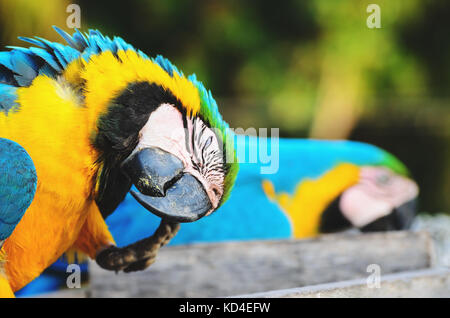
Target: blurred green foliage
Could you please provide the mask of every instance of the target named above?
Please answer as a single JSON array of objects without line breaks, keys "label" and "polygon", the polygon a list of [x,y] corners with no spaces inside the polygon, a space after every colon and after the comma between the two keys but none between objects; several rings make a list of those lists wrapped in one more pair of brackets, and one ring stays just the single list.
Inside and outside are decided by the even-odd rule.
[{"label": "blurred green foliage", "polygon": [[[97,28],[107,35],[118,35],[150,55],[163,54],[188,74],[195,73],[210,88],[220,104],[223,115],[232,127],[279,127],[282,135],[292,137],[349,138],[375,143],[399,156],[411,169],[421,185],[425,210],[450,210],[450,164],[450,110],[449,106],[450,70],[450,2],[445,0],[318,0],[250,1],[186,0],[70,1],[48,0],[41,2],[22,0],[0,0],[1,44],[19,44],[13,39],[20,35],[41,35],[53,40],[59,39],[49,26],[55,24],[63,27],[68,14],[64,8],[73,1],[81,6],[82,30]],[[365,8],[372,3],[378,4],[381,10],[381,29],[369,29],[365,23],[369,15]]]}]

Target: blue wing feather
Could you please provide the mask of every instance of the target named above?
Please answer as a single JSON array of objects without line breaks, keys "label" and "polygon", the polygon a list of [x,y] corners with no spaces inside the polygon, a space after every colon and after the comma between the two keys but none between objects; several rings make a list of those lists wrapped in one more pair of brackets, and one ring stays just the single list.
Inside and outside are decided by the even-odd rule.
[{"label": "blue wing feather", "polygon": [[0,83],[0,111],[2,111],[6,113],[6,114],[11,110],[13,110],[19,106],[16,102],[17,97],[16,92],[16,88],[12,86]]},{"label": "blue wing feather", "polygon": [[[159,55],[154,58],[150,58],[145,54],[132,46],[119,37],[110,38],[101,34],[98,30],[90,30],[84,34],[77,30],[72,36],[58,27],[53,27],[56,31],[67,43],[67,45],[49,41],[40,37],[31,38],[25,37],[18,38],[35,46],[30,48],[14,47],[9,47],[12,51],[0,52],[0,84],[9,85],[10,89],[1,88],[0,92],[0,111],[4,111],[10,109],[15,106],[15,100],[13,92],[15,87],[22,87],[31,85],[32,81],[39,75],[44,74],[51,77],[55,77],[61,74],[66,66],[74,60],[80,58],[88,61],[92,55],[98,54],[102,52],[109,51],[116,55],[119,50],[132,50],[138,53],[142,57],[146,59],[150,59],[157,64],[171,76],[175,73],[179,75],[184,75],[170,61]],[[204,90],[203,84],[196,80],[193,81],[200,91]],[[8,91],[8,95],[1,94],[4,91]]]},{"label": "blue wing feather", "polygon": [[0,243],[10,236],[16,226],[33,200],[37,184],[37,178],[35,168],[31,159],[25,150],[19,145],[11,140],[0,138]]}]

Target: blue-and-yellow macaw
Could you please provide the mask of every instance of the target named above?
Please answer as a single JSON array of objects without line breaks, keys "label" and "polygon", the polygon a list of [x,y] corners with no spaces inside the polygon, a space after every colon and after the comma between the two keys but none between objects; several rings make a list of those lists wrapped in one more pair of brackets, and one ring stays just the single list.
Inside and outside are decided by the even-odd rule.
[{"label": "blue-and-yellow macaw", "polygon": [[[93,258],[108,255],[114,256],[108,266],[112,270],[142,269],[142,260],[129,257],[130,251],[115,247],[115,242],[103,219],[116,209],[134,184],[133,196],[145,208],[170,223],[194,221],[213,212],[227,200],[237,173],[238,165],[235,160],[226,161],[226,155],[234,159],[232,132],[219,114],[217,105],[210,92],[192,75],[187,77],[163,57],[150,58],[118,37],[111,39],[94,30],[84,34],[78,31],[71,36],[56,27],[57,32],[66,40],[67,45],[51,42],[41,38],[21,38],[35,46],[30,48],[12,47],[10,51],[0,52],[0,135],[3,143],[20,144],[30,156],[14,157],[15,146],[0,148],[0,173],[0,197],[15,201],[14,205],[0,201],[0,226],[3,244],[0,259],[0,296],[10,296],[31,281],[69,249],[77,249]],[[35,166],[36,175],[33,179],[31,162]]]}]

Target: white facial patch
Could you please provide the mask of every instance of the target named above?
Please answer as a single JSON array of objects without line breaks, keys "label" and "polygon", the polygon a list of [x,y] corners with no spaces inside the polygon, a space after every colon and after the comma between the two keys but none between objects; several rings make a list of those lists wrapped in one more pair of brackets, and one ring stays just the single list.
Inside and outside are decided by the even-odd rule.
[{"label": "white facial patch", "polygon": [[158,147],[174,155],[182,161],[186,167],[190,159],[190,157],[185,145],[185,131],[183,123],[182,114],[173,106],[169,104],[162,104],[156,110],[152,112],[147,122],[141,130],[139,134],[139,143],[133,152],[141,150],[145,148],[154,147]]},{"label": "white facial patch", "polygon": [[200,118],[186,118],[184,122],[182,113],[175,107],[169,104],[161,104],[156,110],[151,113],[147,122],[141,130],[139,134],[139,142],[133,153],[146,148],[153,147],[157,147],[172,154],[181,160],[185,168],[184,172],[191,174],[201,182],[211,201],[213,208],[209,213],[216,209],[223,194],[224,173],[223,168],[224,163],[221,146],[215,133],[208,127],[204,123]]},{"label": "white facial patch", "polygon": [[362,227],[390,213],[396,208],[418,196],[419,190],[417,184],[413,181],[405,177],[394,174],[391,170],[383,167],[368,167],[361,167],[360,176],[360,182],[346,190],[341,196],[340,203],[340,209],[345,217],[356,227]]}]

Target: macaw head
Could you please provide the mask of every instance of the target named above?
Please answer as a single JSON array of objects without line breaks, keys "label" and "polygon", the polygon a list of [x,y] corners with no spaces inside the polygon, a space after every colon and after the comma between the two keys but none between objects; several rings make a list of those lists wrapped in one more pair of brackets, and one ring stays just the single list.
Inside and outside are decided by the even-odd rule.
[{"label": "macaw head", "polygon": [[177,98],[171,90],[157,84],[144,80],[130,83],[111,100],[107,110],[100,118],[97,131],[92,142],[101,152],[102,171],[100,175],[98,205],[107,207],[117,181],[121,179],[122,185],[133,184],[135,188],[131,193],[137,201],[154,214],[178,222],[190,222],[212,213],[224,202],[230,191],[236,175],[235,164],[227,162],[226,154],[233,145],[227,140],[230,134],[216,109],[214,118],[204,116],[200,111],[194,114],[183,104],[182,98]]},{"label": "macaw head", "polygon": [[216,102],[209,91],[193,75],[186,77],[164,57],[150,58],[119,38],[110,39],[95,31],[85,34],[78,32],[71,36],[61,30],[57,29],[70,45],[62,50],[58,47],[52,47],[53,51],[76,57],[67,64],[59,78],[77,92],[85,106],[88,119],[92,121],[91,142],[96,153],[98,170],[94,193],[97,204],[104,217],[112,213],[133,185],[132,196],[152,213],[173,222],[192,222],[215,211],[228,197],[237,174],[238,166],[235,156],[232,131],[220,115]]},{"label": "macaw head", "polygon": [[406,229],[410,227],[418,209],[417,200],[419,189],[417,185],[413,180],[406,176],[395,172],[390,167],[376,166],[362,166],[359,170],[359,179],[357,183],[346,189],[326,208],[321,217],[320,231],[325,233],[328,232],[334,232],[352,226],[356,227],[363,231],[376,231],[399,230]]}]

